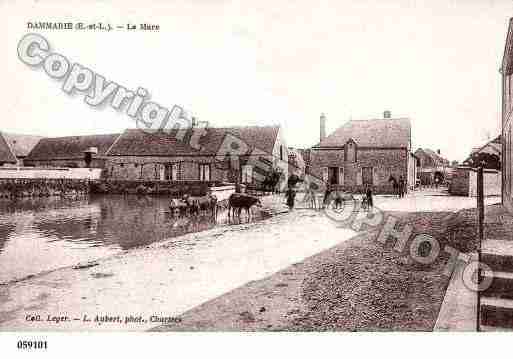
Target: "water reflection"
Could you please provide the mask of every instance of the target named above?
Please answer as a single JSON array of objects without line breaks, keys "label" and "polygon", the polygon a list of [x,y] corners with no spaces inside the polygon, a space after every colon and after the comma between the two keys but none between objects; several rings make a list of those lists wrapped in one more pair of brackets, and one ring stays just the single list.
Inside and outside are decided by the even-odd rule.
[{"label": "water reflection", "polygon": [[[0,202],[0,282],[21,278],[27,275],[74,264],[81,261],[94,259],[138,246],[145,246],[154,242],[189,233],[209,229],[216,225],[216,221],[209,213],[191,217],[176,217],[169,213],[168,199],[159,197],[115,196],[101,196],[77,201],[59,200],[49,198],[24,200],[16,202]],[[218,222],[226,223],[221,213]]]}]

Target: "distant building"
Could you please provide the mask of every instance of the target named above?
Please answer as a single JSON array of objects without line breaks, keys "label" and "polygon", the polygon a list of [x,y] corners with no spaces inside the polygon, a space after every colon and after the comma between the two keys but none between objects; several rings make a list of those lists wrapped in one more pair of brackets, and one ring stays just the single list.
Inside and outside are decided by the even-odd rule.
[{"label": "distant building", "polygon": [[42,138],[25,159],[25,166],[60,167],[69,167],[80,168],[84,167],[103,168],[105,164],[106,154],[108,150],[119,136],[119,134],[108,134],[104,135],[71,136],[48,138]]},{"label": "distant building", "polygon": [[7,165],[24,166],[24,160],[33,148],[39,141],[43,137],[39,136],[16,134],[0,132],[0,165]]},{"label": "distant building", "polygon": [[[288,173],[288,149],[280,126],[254,126],[250,127],[207,128],[195,146],[190,140],[194,133],[194,129],[188,129],[180,140],[175,134],[166,132],[148,133],[135,129],[129,129],[119,136],[107,153],[107,162],[105,166],[108,177],[116,179],[144,180],[187,181],[201,181],[205,182],[216,181],[234,182],[238,179],[243,183],[253,183],[262,178],[271,167],[280,168],[286,180]],[[243,148],[231,148],[231,138],[238,140]],[[237,157],[238,168],[234,168],[229,151]]]},{"label": "distant building", "polygon": [[463,161],[463,165],[475,168],[482,166],[486,169],[490,169],[501,170],[502,144],[501,135],[488,142],[481,147],[477,147],[473,149],[468,157]]},{"label": "distant building", "polygon": [[415,151],[415,155],[418,160],[417,176],[421,185],[432,185],[436,183],[441,184],[445,182],[450,171],[450,161],[441,156],[439,149],[435,153],[435,151],[425,148],[420,148]]},{"label": "distant building", "polygon": [[330,186],[353,192],[362,191],[367,184],[374,188],[375,193],[393,193],[393,187],[391,178],[398,180],[402,175],[409,189],[413,189],[415,185],[416,171],[416,158],[411,152],[411,121],[407,118],[392,118],[391,112],[385,111],[383,118],[366,120],[350,120],[326,137],[325,125],[326,119],[323,114],[320,119],[320,143],[310,149],[308,159],[308,171],[321,178]]},{"label": "distant building", "polygon": [[513,125],[513,72],[513,19],[510,19],[501,69],[502,79],[502,142],[502,201],[506,208],[513,212],[513,145],[512,139]]}]

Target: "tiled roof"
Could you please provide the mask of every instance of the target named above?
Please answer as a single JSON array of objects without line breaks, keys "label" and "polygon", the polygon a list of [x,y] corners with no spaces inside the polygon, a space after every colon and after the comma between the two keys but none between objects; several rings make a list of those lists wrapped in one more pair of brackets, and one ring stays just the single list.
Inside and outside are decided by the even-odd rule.
[{"label": "tiled roof", "polygon": [[18,157],[26,157],[30,152],[43,137],[41,136],[29,135],[6,133],[4,131],[3,135],[8,142],[15,155]]},{"label": "tiled roof", "polygon": [[118,156],[138,155],[143,156],[166,156],[196,154],[214,155],[218,153],[222,145],[226,135],[230,134],[242,140],[248,147],[248,152],[256,148],[270,154],[272,153],[279,129],[279,126],[254,126],[250,127],[212,128],[206,128],[199,140],[199,149],[189,145],[189,141],[192,134],[192,130],[188,130],[183,138],[178,140],[176,131],[148,133],[137,129],[128,129],[122,134],[109,151],[107,155]]},{"label": "tiled roof", "polygon": [[430,157],[432,158],[435,163],[440,163],[438,162],[445,163],[449,163],[449,161],[440,155],[436,152],[430,149],[426,148],[422,149],[420,149]]},{"label": "tiled roof", "polygon": [[488,142],[484,145],[480,147],[478,147],[472,150],[470,154],[463,162],[464,163],[469,163],[469,162],[475,154],[482,153],[494,154],[500,157],[502,154],[502,148],[501,135],[499,135],[499,136]]},{"label": "tiled roof", "polygon": [[105,135],[71,136],[64,137],[46,138],[41,139],[28,155],[26,159],[29,160],[45,160],[68,159],[80,159],[84,157],[84,151],[90,147],[95,147],[99,150],[97,156],[103,156],[109,148],[119,136],[119,134],[107,134]]},{"label": "tiled roof", "polygon": [[407,118],[403,118],[391,119],[387,118],[385,119],[357,120],[349,121],[328,136],[315,147],[335,147],[344,146],[349,139],[353,139],[358,146],[371,147],[408,147],[411,137],[411,121]]},{"label": "tiled roof", "polygon": [[15,163],[18,161],[17,160],[13,152],[6,139],[2,133],[0,133],[0,162],[3,163]]}]

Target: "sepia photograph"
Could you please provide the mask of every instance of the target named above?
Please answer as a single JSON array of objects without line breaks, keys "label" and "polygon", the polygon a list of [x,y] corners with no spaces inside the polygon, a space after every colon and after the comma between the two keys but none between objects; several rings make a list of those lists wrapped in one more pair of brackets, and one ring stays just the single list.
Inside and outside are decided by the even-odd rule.
[{"label": "sepia photograph", "polygon": [[45,352],[53,345],[46,335],[58,334],[62,343],[70,334],[139,333],[140,337],[120,337],[137,344],[138,338],[174,338],[214,334],[290,336],[305,342],[319,334],[365,332],[369,339],[387,333],[400,333],[405,341],[418,331],[430,338],[446,333],[504,333],[513,329],[513,0],[279,0],[275,1],[189,0],[108,1],[0,0],[0,68],[2,113],[0,119],[0,336],[10,336],[14,352]]}]

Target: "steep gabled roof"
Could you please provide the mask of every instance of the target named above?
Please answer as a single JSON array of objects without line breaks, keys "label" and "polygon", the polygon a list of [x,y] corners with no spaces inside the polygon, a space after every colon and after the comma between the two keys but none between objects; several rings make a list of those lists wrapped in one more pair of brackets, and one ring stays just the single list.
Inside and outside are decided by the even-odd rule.
[{"label": "steep gabled roof", "polygon": [[353,139],[358,146],[371,147],[401,147],[408,148],[411,138],[411,121],[407,118],[400,118],[394,119],[386,118],[384,119],[358,120],[351,120],[346,123],[324,139],[316,147],[339,147],[344,146],[349,139]]},{"label": "steep gabled roof", "polygon": [[[109,156],[163,156],[186,155],[216,155],[220,149],[227,134],[234,136],[239,139],[248,146],[248,152],[256,148],[267,153],[272,154],[279,130],[279,126],[251,126],[249,127],[211,128],[207,128],[198,133],[199,139],[198,146],[191,146],[189,143],[194,130],[189,129],[181,139],[177,138],[177,131],[165,132],[162,131],[151,133],[136,129],[128,129],[123,133],[108,152]],[[200,138],[199,134],[203,134]]]},{"label": "steep gabled roof", "polygon": [[12,150],[16,157],[26,157],[30,152],[43,137],[42,136],[30,135],[7,133],[2,133],[9,144]]},{"label": "steep gabled roof", "polygon": [[7,140],[1,132],[0,134],[0,163],[17,163],[17,159]]},{"label": "steep gabled roof", "polygon": [[98,150],[97,156],[105,155],[106,152],[109,148],[119,136],[119,134],[106,134],[104,135],[70,136],[63,137],[47,138],[41,139],[28,155],[26,160],[47,160],[70,159],[82,159],[84,156],[84,151],[91,147],[96,147]]}]

